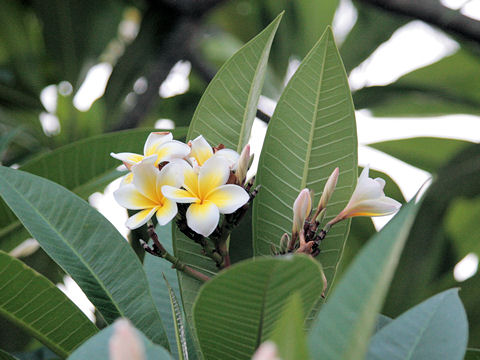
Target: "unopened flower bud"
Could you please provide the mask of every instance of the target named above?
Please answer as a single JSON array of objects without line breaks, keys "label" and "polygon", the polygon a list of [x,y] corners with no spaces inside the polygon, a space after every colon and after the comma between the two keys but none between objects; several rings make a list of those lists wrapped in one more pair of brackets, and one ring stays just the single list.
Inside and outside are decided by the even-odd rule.
[{"label": "unopened flower bud", "polygon": [[300,192],[293,205],[293,214],[294,212],[293,221],[292,236],[296,237],[303,228],[304,226],[305,220],[310,213],[311,209],[311,199],[309,189],[305,188]]},{"label": "unopened flower bud", "polygon": [[271,341],[265,341],[265,342],[261,344],[254,354],[251,360],[280,360],[277,347],[275,343]]},{"label": "unopened flower bud", "polygon": [[238,160],[237,166],[235,171],[236,181],[238,185],[243,185],[245,180],[250,163],[250,146],[248,143],[243,149]]},{"label": "unopened flower bud", "polygon": [[144,360],[145,358],[144,346],[137,334],[135,329],[127,319],[117,319],[114,324],[114,331],[109,342],[109,346],[110,360]]},{"label": "unopened flower bud", "polygon": [[12,250],[10,251],[9,255],[13,257],[19,258],[26,257],[32,254],[37,250],[39,249],[40,245],[37,240],[33,239],[27,239],[19,245]]},{"label": "unopened flower bud", "polygon": [[280,243],[280,252],[283,253],[281,254],[286,253],[290,239],[289,235],[286,233],[284,233],[281,238]]},{"label": "unopened flower bud", "polygon": [[323,284],[321,296],[323,298],[325,298],[325,292],[328,286],[327,278],[326,277],[323,271],[323,269],[321,273],[322,275],[322,280]]},{"label": "unopened flower bud", "polygon": [[326,208],[329,201],[335,189],[338,180],[339,172],[339,168],[337,167],[332,173],[326,183],[318,205],[317,212],[319,213],[324,209]]}]

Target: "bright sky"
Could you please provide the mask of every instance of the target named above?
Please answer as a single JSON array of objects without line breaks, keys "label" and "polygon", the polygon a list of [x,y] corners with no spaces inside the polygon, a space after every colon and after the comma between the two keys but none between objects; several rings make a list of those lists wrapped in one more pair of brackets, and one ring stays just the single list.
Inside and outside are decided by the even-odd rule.
[{"label": "bright sky", "polygon": [[[359,143],[359,164],[364,166],[368,164],[374,169],[380,170],[390,175],[399,185],[408,201],[430,177],[428,173],[391,157],[365,145],[375,142],[409,137],[426,136],[444,137],[468,140],[476,142],[480,142],[480,122],[478,117],[463,115],[448,116],[431,119],[373,118],[367,110],[356,112]],[[446,35],[420,21],[412,21],[395,32],[391,39],[380,47],[363,63],[353,70],[349,79],[352,89],[358,89],[364,86],[389,84],[412,70],[432,63],[447,55],[454,53],[458,48],[458,44]],[[111,65],[104,63],[100,63],[91,68],[84,82],[74,99],[74,105],[80,110],[85,111],[89,109],[94,100],[101,96],[112,70]],[[112,192],[119,186],[117,181],[108,186],[104,194],[96,193],[89,198],[91,204],[101,212],[126,236],[127,230],[124,225],[126,218],[126,211],[114,202]],[[192,66],[187,62],[180,62],[172,70],[170,74],[159,90],[159,95],[165,98],[188,91],[189,83],[188,76]],[[58,121],[52,113],[56,105],[56,87],[52,84],[42,92],[42,101],[49,113],[43,113],[40,119],[46,133],[55,133],[58,129]],[[342,0],[340,9],[335,19],[333,27],[338,39],[343,39],[356,18],[355,10],[348,0]],[[475,274],[478,266],[478,258],[476,254],[470,254],[456,266],[454,273],[457,280],[463,280]],[[444,5],[454,8],[459,8],[466,3],[462,11],[469,16],[478,18],[480,11],[480,0],[469,1],[443,0]],[[267,126],[262,121],[255,121],[252,133],[251,145],[257,161]],[[80,300],[81,294],[73,281],[68,280],[65,285],[67,292],[71,292],[87,313],[91,313],[93,306],[86,299]],[[272,113],[276,103],[262,96],[259,107],[268,114]],[[140,78],[135,85],[134,92],[141,93],[145,88],[145,79]],[[167,119],[159,119],[156,125],[160,128],[168,128],[173,123]],[[390,218],[375,218],[375,225],[380,229]],[[298,63],[292,63],[289,69],[293,72]]]}]

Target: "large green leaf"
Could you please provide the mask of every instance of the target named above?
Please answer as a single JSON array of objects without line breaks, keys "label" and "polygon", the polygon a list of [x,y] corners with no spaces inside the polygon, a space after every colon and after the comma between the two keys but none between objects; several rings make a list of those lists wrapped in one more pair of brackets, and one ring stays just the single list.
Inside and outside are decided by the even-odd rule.
[{"label": "large green leaf", "polygon": [[309,335],[309,346],[312,359],[333,360],[345,359],[352,360],[364,358],[370,336],[374,329],[380,309],[407,237],[416,212],[417,206],[411,202],[402,207],[400,211],[380,232],[376,234],[360,252],[335,289],[328,302],[322,307],[318,316],[313,325]]},{"label": "large green leaf", "polygon": [[[115,325],[111,325],[100,332],[88,340],[76,350],[68,358],[68,360],[103,360],[110,359],[109,350],[109,341],[114,332]],[[171,360],[173,359],[170,353],[164,348],[151,342],[142,332],[137,331],[138,338],[143,344],[145,355],[145,360]]]},{"label": "large green leaf", "polygon": [[95,325],[51,282],[18,260],[1,251],[0,252],[0,315],[8,319],[27,331],[59,355],[65,357],[75,348],[97,332]]},{"label": "large green leaf", "polygon": [[[122,174],[114,169],[120,165],[118,160],[112,158],[109,152],[128,152],[141,153],[146,139],[151,130],[139,129],[107,134],[97,136],[70,144],[48,153],[40,155],[21,166],[22,170],[51,180],[61,185],[75,193],[85,198],[95,191],[100,190],[110,182]],[[28,237],[28,233],[22,228],[21,223],[0,199],[0,248],[8,252]],[[185,127],[173,131],[174,137],[178,139],[184,137],[186,133]]]},{"label": "large green leaf", "polygon": [[18,358],[11,355],[6,352],[4,352],[4,351],[0,349],[0,360],[18,360]]},{"label": "large green leaf", "polygon": [[200,135],[204,136],[210,144],[215,145],[222,142],[226,147],[240,152],[247,143],[249,139],[267,66],[268,57],[273,38],[282,16],[280,14],[268,27],[239,50],[223,65],[207,88],[198,105],[189,128],[187,139],[192,139]]},{"label": "large green leaf", "polygon": [[150,292],[145,274],[137,257],[129,245],[108,220],[77,196],[55,183],[31,174],[1,166],[0,171],[0,195],[12,209],[32,235],[37,239],[44,249],[79,285],[108,322],[120,316],[128,317],[138,328],[142,330],[155,342],[168,346],[167,338]]},{"label": "large green leaf", "polygon": [[403,139],[388,141],[371,144],[369,146],[379,150],[417,167],[432,173],[436,173],[438,169],[460,151],[473,144],[471,142],[459,140],[425,137]]},{"label": "large green leaf", "polygon": [[197,334],[205,359],[250,359],[254,351],[261,343],[269,338],[275,326],[290,295],[296,291],[300,292],[303,307],[302,322],[309,313],[322,292],[321,281],[321,266],[307,256],[289,256],[273,258],[263,258],[255,260],[248,260],[233,266],[205,284],[200,292],[194,307],[194,318]]},{"label": "large green leaf", "polygon": [[468,335],[468,325],[465,310],[458,296],[458,289],[452,289],[437,295],[416,306],[385,326],[372,337],[366,359],[372,360],[391,359],[391,360],[436,359],[462,360],[466,350]]},{"label": "large green leaf", "polygon": [[[231,58],[226,62],[209,85],[198,106],[191,123],[188,134],[186,139],[191,139],[199,135],[203,135],[211,145],[222,143],[228,148],[240,151],[248,141],[250,134],[264,77],[270,47],[276,30],[281,19],[281,14],[262,32],[244,46]],[[175,255],[182,261],[205,273],[209,276],[214,276],[218,270],[213,261],[201,254],[201,248],[191,240],[186,237],[174,226],[174,245]],[[188,323],[192,324],[192,306],[201,285],[199,281],[180,273],[179,277],[182,300]]]},{"label": "large green leaf", "polygon": [[[278,103],[268,128],[259,162],[256,182],[262,186],[259,194],[255,200],[253,212],[254,255],[269,255],[271,244],[277,245],[283,233],[290,233],[292,228],[292,204],[302,188],[308,188],[315,191],[314,205],[318,202],[326,181],[337,165],[341,170],[336,190],[327,208],[327,219],[330,219],[341,211],[348,201],[355,185],[357,176],[357,142],[354,110],[344,69],[333,39],[332,31],[329,28],[304,60],[284,91]],[[332,282],[342,252],[349,228],[349,220],[336,225],[322,244],[322,250],[318,258],[324,268],[328,281]]]}]

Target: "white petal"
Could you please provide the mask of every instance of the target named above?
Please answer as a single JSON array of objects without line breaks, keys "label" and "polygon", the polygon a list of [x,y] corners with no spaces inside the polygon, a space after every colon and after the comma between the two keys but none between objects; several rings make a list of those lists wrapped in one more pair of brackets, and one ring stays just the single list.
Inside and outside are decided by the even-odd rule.
[{"label": "white petal", "polygon": [[222,149],[215,152],[214,156],[220,156],[224,158],[228,161],[229,167],[232,169],[236,168],[236,166],[240,157],[240,156],[236,151],[229,149]]},{"label": "white petal", "polygon": [[162,206],[157,209],[156,215],[159,225],[163,226],[170,222],[175,216],[177,214],[178,208],[177,210],[177,205],[175,202],[168,199],[165,199]]},{"label": "white petal", "polygon": [[109,342],[109,360],[145,360],[145,355],[144,347],[143,343],[139,337],[136,330],[127,319],[116,319],[113,326],[114,330]]},{"label": "white petal", "polygon": [[350,208],[346,208],[346,213],[347,217],[360,216],[382,216],[391,214],[397,211],[401,207],[400,203],[393,199],[385,196],[379,199],[371,200],[366,200],[359,202],[355,204]]},{"label": "white petal", "polygon": [[184,178],[183,172],[186,167],[182,166],[182,164],[177,162],[170,162],[162,168],[159,172],[157,176],[156,187],[157,195],[159,199],[163,198],[164,196],[161,190],[163,185],[167,185],[179,188],[182,186]]},{"label": "white petal", "polygon": [[150,133],[145,143],[144,148],[144,155],[147,156],[154,154],[155,149],[162,144],[173,139],[173,135],[169,132],[154,132]]},{"label": "white petal", "polygon": [[164,143],[157,147],[154,153],[158,154],[158,163],[165,161],[171,161],[172,159],[181,158],[187,157],[190,153],[191,150],[189,146],[179,141],[173,140]]},{"label": "white petal", "polygon": [[204,197],[213,190],[220,186],[225,184],[228,180],[230,175],[230,169],[227,162],[224,158],[220,157],[210,157],[200,169],[198,179],[199,192],[200,198]]},{"label": "white petal", "polygon": [[110,153],[110,156],[123,162],[126,167],[130,170],[132,166],[140,162],[145,157],[143,156],[138,154],[125,152],[123,153]]},{"label": "white petal", "polygon": [[202,166],[209,158],[213,156],[213,150],[212,148],[201,134],[200,136],[199,136],[195,139],[191,141],[191,151],[190,156],[194,157],[197,161],[198,165]]},{"label": "white petal", "polygon": [[138,190],[144,195],[157,203],[159,201],[156,190],[156,181],[159,170],[155,167],[154,162],[155,164],[156,154],[145,158],[139,163],[132,167],[133,179],[133,183]]},{"label": "white petal", "polygon": [[217,188],[207,195],[206,200],[214,203],[222,214],[228,214],[232,213],[242,206],[247,203],[249,199],[249,195],[243,188],[237,185],[231,184],[226,184],[228,185],[223,185]]},{"label": "white petal", "polygon": [[214,231],[218,224],[219,220],[219,211],[216,205],[211,202],[205,202],[202,204],[191,204],[187,210],[186,216],[187,218],[187,223],[190,228],[196,232],[206,237],[210,235]]},{"label": "white petal", "polygon": [[128,209],[137,210],[154,207],[157,206],[157,203],[146,197],[141,193],[136,188],[133,184],[126,184],[114,192],[113,195],[116,201],[122,206]]},{"label": "white petal", "polygon": [[164,185],[161,190],[163,195],[168,199],[172,200],[178,203],[190,203],[194,202],[199,201],[199,199],[189,192],[185,190],[170,186],[166,185]]},{"label": "white petal", "polygon": [[148,209],[142,210],[137,213],[129,218],[128,219],[126,223],[127,227],[132,230],[140,227],[145,224],[148,220],[150,220],[157,210],[157,207],[153,207]]}]

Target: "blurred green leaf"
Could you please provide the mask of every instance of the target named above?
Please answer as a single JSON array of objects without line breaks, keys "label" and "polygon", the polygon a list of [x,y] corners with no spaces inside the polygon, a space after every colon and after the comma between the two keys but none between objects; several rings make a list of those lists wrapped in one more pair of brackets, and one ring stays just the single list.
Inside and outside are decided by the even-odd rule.
[{"label": "blurred green leaf", "polygon": [[22,129],[21,127],[17,127],[7,132],[0,135],[0,164],[4,156],[4,154],[7,150],[10,144],[14,139],[20,132]]},{"label": "blurred green leaf", "polygon": [[232,264],[239,262],[239,261],[248,259],[253,257],[252,229],[252,207],[250,206],[240,223],[240,225],[233,230],[230,236],[230,242],[229,246],[230,254],[230,259]]},{"label": "blurred green leaf", "polygon": [[[318,202],[325,184],[332,171],[338,166],[341,170],[336,190],[329,204],[327,219],[330,219],[340,212],[347,203],[355,185],[357,176],[357,143],[354,111],[347,80],[333,37],[331,30],[327,29],[323,36],[304,60],[284,91],[278,103],[268,128],[259,162],[256,183],[262,186],[260,191],[254,202],[253,215],[254,252],[256,256],[269,254],[272,244],[276,246],[284,233],[290,233],[292,228],[292,207],[295,199],[304,187],[315,191],[314,207]],[[328,241],[323,242],[321,253],[317,258],[322,264],[329,283],[331,284],[344,247],[349,228],[350,221],[345,221],[334,227],[328,236]]]},{"label": "blurred green leaf", "polygon": [[[110,359],[109,346],[109,341],[114,333],[114,325],[111,325],[89,339],[77,349],[68,358],[68,360],[83,360],[87,359],[92,360],[103,360]],[[164,348],[151,342],[142,332],[135,330],[138,336],[140,341],[143,345],[145,353],[145,360],[173,360],[171,354]]]},{"label": "blurred green leaf", "polygon": [[97,332],[95,325],[52,283],[42,276],[16,259],[1,251],[0,252],[0,281],[2,285],[0,289],[0,314],[12,321],[23,329],[27,331],[59,355],[65,357],[75,348]]},{"label": "blurred green leaf", "polygon": [[302,323],[322,293],[321,280],[321,269],[320,265],[308,257],[299,255],[273,258],[265,258],[244,261],[222,272],[203,286],[194,305],[194,316],[195,326],[203,355],[207,359],[250,359],[256,348],[271,336],[273,330],[291,293],[297,291],[301,294],[302,312]]},{"label": "blurred green leaf", "polygon": [[137,257],[128,244],[108,220],[74,194],[57,184],[34,175],[0,166],[0,195],[11,208],[29,231],[39,242],[43,248],[79,285],[109,323],[119,316],[127,316],[139,329],[143,329],[152,340],[168,347],[168,343],[161,319],[156,309],[150,292],[145,274]]},{"label": "blurred green leaf", "polygon": [[480,349],[478,349],[468,348],[464,358],[464,360],[480,360]]},{"label": "blurred green leaf", "polygon": [[386,325],[372,337],[366,359],[370,360],[379,359],[443,359],[462,360],[466,350],[468,335],[468,324],[465,310],[458,295],[458,289],[451,289],[435,296],[414,307]]},{"label": "blurred green leaf", "polygon": [[357,256],[338,284],[327,302],[323,306],[309,333],[309,346],[311,358],[324,360],[333,359],[346,359],[351,360],[364,358],[371,334],[374,330],[377,317],[405,243],[411,224],[414,219],[417,207],[413,201],[402,207],[399,213],[378,233],[373,237]]},{"label": "blurred green leaf", "polygon": [[367,145],[384,152],[405,162],[431,173],[436,173],[438,169],[460,151],[466,148],[473,143],[467,141],[442,138],[422,137],[386,141]]},{"label": "blurred green leaf", "polygon": [[18,360],[18,358],[11,355],[4,351],[0,349],[0,360]]},{"label": "blurred green leaf", "polygon": [[299,293],[295,292],[290,297],[286,304],[282,313],[276,324],[271,336],[270,339],[275,342],[278,348],[278,353],[281,359],[296,360],[304,360],[309,358],[304,327],[304,321],[302,305],[302,300]]},{"label": "blurred green leaf", "polygon": [[[70,144],[48,153],[39,155],[23,165],[21,169],[30,173],[44,177],[57,183],[85,198],[94,192],[100,190],[122,174],[115,169],[122,163],[110,156],[110,152],[128,152],[141,153],[146,139],[151,130],[137,129],[96,136]],[[29,236],[22,228],[20,223],[4,203],[0,200],[0,248],[8,252]],[[171,131],[176,139],[184,137],[186,133],[186,128],[181,128]]]}]

